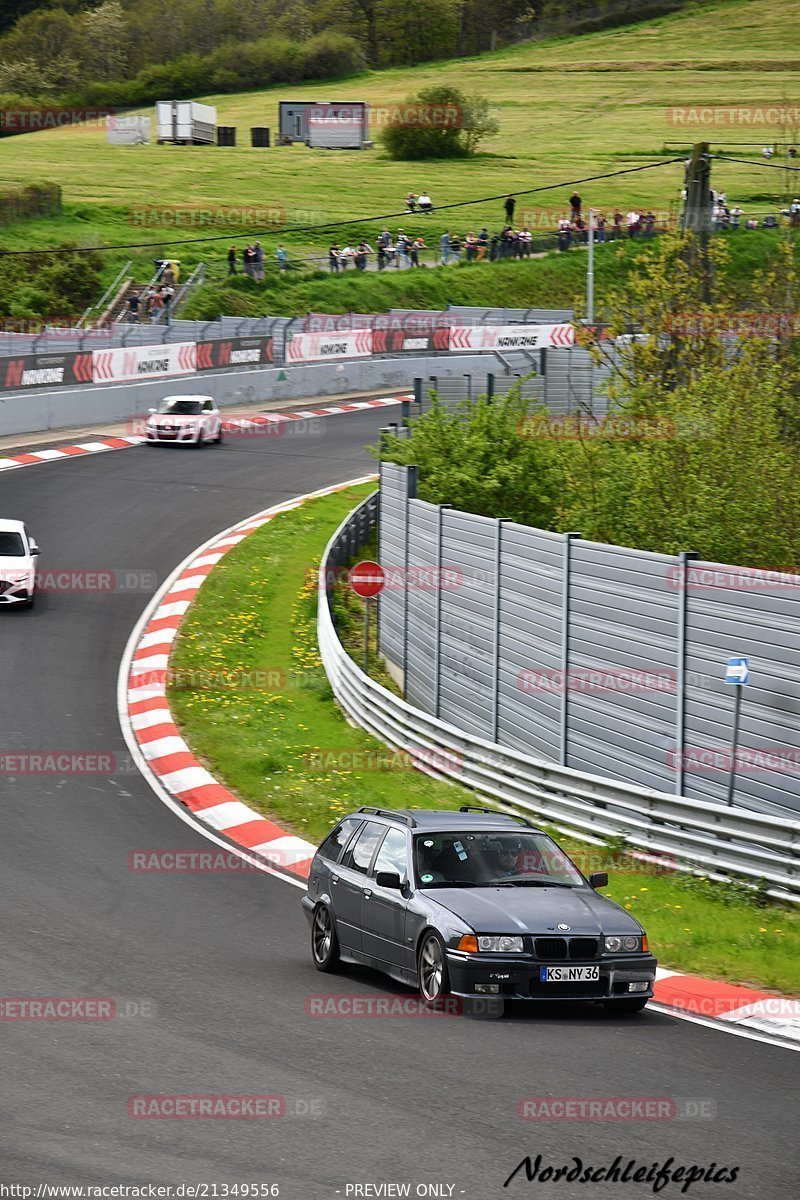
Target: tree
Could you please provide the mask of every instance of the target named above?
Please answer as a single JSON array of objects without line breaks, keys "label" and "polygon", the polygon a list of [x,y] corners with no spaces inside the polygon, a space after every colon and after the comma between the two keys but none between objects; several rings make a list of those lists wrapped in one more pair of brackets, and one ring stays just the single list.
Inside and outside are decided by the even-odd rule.
[{"label": "tree", "polygon": [[99,7],[86,13],[82,21],[87,50],[84,66],[87,73],[99,80],[111,80],[124,78],[130,55],[131,36],[126,17],[119,0],[107,0]]},{"label": "tree", "polygon": [[455,87],[439,86],[421,90],[416,96],[409,97],[401,108],[397,119],[382,131],[381,140],[389,155],[396,160],[404,160],[464,157],[474,153],[481,140],[497,132],[499,126],[488,114],[488,101],[478,95],[468,96]]}]

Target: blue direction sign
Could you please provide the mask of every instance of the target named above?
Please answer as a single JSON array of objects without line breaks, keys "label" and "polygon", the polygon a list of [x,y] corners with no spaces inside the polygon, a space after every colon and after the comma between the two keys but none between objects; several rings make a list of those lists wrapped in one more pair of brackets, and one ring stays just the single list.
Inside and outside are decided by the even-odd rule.
[{"label": "blue direction sign", "polygon": [[746,685],[749,681],[749,668],[748,659],[743,657],[729,657],[727,661],[725,680],[726,684],[733,684]]}]

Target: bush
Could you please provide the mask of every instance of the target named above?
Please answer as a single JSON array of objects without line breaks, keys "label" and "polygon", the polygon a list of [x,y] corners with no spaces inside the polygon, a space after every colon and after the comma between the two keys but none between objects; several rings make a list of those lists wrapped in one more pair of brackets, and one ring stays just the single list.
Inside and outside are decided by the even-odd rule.
[{"label": "bush", "polygon": [[366,67],[363,52],[355,39],[328,29],[302,45],[301,59],[303,75],[309,79],[318,78],[322,79],[335,78],[360,72]]},{"label": "bush", "polygon": [[0,225],[7,225],[20,220],[37,217],[58,215],[61,211],[61,199],[62,195],[60,186],[54,183],[40,183],[0,191]]},{"label": "bush", "polygon": [[404,107],[409,119],[390,124],[381,134],[382,144],[391,158],[401,161],[466,157],[474,153],[482,139],[497,132],[499,126],[488,114],[488,101],[480,96],[467,96],[458,89],[442,86],[420,90],[418,94],[407,99]]}]

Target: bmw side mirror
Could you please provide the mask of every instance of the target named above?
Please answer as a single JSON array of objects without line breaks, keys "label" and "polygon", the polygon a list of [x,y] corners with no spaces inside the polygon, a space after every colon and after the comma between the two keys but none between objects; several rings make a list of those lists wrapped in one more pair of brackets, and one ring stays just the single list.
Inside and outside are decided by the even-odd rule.
[{"label": "bmw side mirror", "polygon": [[596,889],[608,886],[608,872],[596,872],[590,874],[588,878],[589,883],[592,888]]},{"label": "bmw side mirror", "polygon": [[38,555],[40,552],[38,545],[33,539],[29,539],[29,546],[31,555]]},{"label": "bmw side mirror", "polygon": [[149,408],[148,411],[149,414],[154,414],[156,413],[156,409],[154,408]]},{"label": "bmw side mirror", "polygon": [[403,887],[401,876],[394,872],[380,871],[376,873],[375,881],[378,886],[399,890]]}]

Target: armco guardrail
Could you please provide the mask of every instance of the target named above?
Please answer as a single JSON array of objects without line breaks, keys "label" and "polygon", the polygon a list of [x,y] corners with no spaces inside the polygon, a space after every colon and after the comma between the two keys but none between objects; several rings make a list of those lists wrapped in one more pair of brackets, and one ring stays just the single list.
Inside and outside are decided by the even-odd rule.
[{"label": "armco guardrail", "polygon": [[679,869],[700,870],[715,878],[765,879],[769,896],[800,903],[800,823],[642,788],[571,770],[468,734],[413,707],[363,673],[345,651],[335,630],[327,591],[333,571],[357,545],[353,525],[362,535],[375,519],[374,496],[344,522],[331,539],[324,554],[319,575],[318,637],[322,660],[337,701],[351,720],[394,748],[407,752],[422,770],[435,777],[462,784],[494,803],[554,824],[563,831],[592,842],[623,834],[630,846],[644,855],[669,856]]}]

